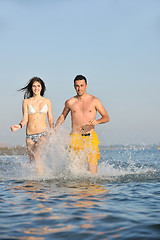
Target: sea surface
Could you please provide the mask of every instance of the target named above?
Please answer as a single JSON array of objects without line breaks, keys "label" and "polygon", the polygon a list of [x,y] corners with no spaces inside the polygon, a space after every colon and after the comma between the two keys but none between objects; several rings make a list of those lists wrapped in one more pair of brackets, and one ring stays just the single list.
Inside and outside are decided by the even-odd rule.
[{"label": "sea surface", "polygon": [[98,173],[94,176],[88,172],[85,166],[81,167],[76,159],[70,160],[65,145],[52,141],[43,150],[41,168],[39,172],[37,165],[30,164],[27,155],[0,155],[0,239],[44,240],[45,239],[51,240],[53,239],[98,240],[102,239],[109,240],[129,239],[144,240],[160,239],[160,150],[155,146],[120,146],[104,147],[100,149],[101,157],[98,167]]}]

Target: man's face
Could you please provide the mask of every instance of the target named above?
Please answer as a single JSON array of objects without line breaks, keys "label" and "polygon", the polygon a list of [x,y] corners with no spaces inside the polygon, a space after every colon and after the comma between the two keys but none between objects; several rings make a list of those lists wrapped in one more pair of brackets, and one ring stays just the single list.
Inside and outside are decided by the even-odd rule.
[{"label": "man's face", "polygon": [[86,84],[85,80],[81,79],[83,80],[76,80],[74,86],[78,96],[82,96],[85,92],[86,93],[87,84]]}]

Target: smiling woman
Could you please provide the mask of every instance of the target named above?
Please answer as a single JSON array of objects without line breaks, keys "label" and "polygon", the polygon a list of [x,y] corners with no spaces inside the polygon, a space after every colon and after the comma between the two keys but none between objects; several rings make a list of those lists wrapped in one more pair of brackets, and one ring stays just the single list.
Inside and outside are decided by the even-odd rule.
[{"label": "smiling woman", "polygon": [[44,93],[46,89],[45,84],[42,79],[41,79],[37,77],[33,77],[25,87],[20,89],[19,91],[25,91],[23,105],[23,118],[21,122],[12,126],[11,129],[14,132],[20,129],[26,125],[27,123],[26,132],[26,143],[30,161],[37,160],[35,161],[40,160],[39,151],[40,148],[42,144],[46,141],[47,131],[48,126],[47,123],[47,116],[50,129],[52,129],[54,124],[52,112],[52,105],[50,100],[48,99],[43,97]]}]

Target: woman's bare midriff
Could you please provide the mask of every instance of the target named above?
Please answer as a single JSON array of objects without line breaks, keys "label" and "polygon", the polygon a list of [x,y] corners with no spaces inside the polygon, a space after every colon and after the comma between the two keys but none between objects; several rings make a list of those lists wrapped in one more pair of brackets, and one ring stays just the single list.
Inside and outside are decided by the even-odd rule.
[{"label": "woman's bare midriff", "polygon": [[30,114],[28,117],[28,122],[26,130],[26,132],[28,135],[33,134],[42,133],[40,132],[45,132],[47,129],[47,125],[48,127],[47,122],[46,115],[42,113],[37,113],[35,114]]}]

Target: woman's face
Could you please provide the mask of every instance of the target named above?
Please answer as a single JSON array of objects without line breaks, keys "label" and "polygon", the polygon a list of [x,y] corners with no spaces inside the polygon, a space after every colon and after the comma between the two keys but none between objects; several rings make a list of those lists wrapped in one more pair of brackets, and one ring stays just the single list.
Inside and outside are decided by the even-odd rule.
[{"label": "woman's face", "polygon": [[39,82],[35,81],[32,85],[33,96],[34,95],[40,95],[42,88],[41,84]]}]

